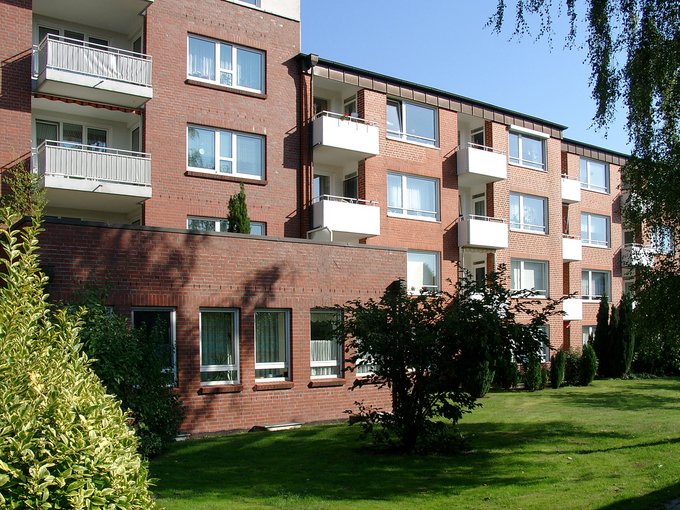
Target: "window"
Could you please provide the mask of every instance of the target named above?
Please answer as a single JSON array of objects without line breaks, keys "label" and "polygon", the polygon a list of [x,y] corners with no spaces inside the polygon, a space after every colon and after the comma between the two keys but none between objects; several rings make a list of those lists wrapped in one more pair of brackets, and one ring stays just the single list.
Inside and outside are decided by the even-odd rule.
[{"label": "window", "polygon": [[238,383],[239,379],[238,346],[238,318],[235,310],[221,309],[201,309],[200,314],[200,377],[201,383],[210,384]]},{"label": "window", "polygon": [[224,43],[196,36],[188,36],[188,64],[187,73],[188,77],[229,87],[257,92],[264,92],[264,54],[260,51]]},{"label": "window", "polygon": [[588,213],[581,213],[581,235],[582,243],[586,245],[605,247],[609,246],[609,217]]},{"label": "window", "polygon": [[404,101],[387,100],[387,133],[388,137],[434,146],[437,144],[437,120],[436,109],[429,107]]},{"label": "window", "polygon": [[346,175],[343,181],[343,197],[357,199],[358,197],[358,176],[356,172]]},{"label": "window", "polygon": [[95,151],[104,151],[107,146],[108,132],[104,129],[84,126],[79,124],[51,122],[51,121],[36,120],[36,147],[47,141],[61,141],[63,147],[77,149],[84,148]]},{"label": "window", "polygon": [[539,351],[539,355],[541,363],[546,363],[550,361],[550,350],[549,331],[549,327],[546,325],[542,325],[537,328],[544,333],[546,340],[542,344]]},{"label": "window", "polygon": [[591,340],[591,336],[594,337],[596,326],[583,326],[582,329],[582,347],[588,344]]},{"label": "window", "polygon": [[348,115],[352,117],[358,117],[358,113],[356,97],[357,96],[353,95],[345,99],[343,103],[343,114]]},{"label": "window", "polygon": [[254,179],[263,179],[264,173],[264,138],[260,136],[193,126],[189,126],[187,132],[187,166],[191,169]]},{"label": "window", "polygon": [[544,140],[539,137],[512,131],[509,134],[509,160],[510,164],[518,165],[540,170],[545,170]]},{"label": "window", "polygon": [[87,40],[88,46],[93,45],[108,46],[109,44],[108,40],[97,37],[90,36],[80,32],[39,26],[38,29],[39,44],[48,35],[58,36],[62,35],[69,39],[66,41],[70,44],[83,45]]},{"label": "window", "polygon": [[472,207],[474,216],[479,216],[486,217],[486,193],[479,193],[481,194],[476,194],[472,196]]},{"label": "window", "polygon": [[547,214],[546,199],[539,197],[514,193],[510,193],[510,228],[518,230],[546,233],[546,218]]},{"label": "window", "polygon": [[[205,232],[228,232],[228,221],[225,219],[197,217],[189,217],[187,220],[187,229]],[[250,221],[250,235],[266,235],[266,224],[262,222],[256,222]]]},{"label": "window", "polygon": [[654,253],[663,254],[669,254],[673,252],[674,245],[672,231],[671,227],[663,226],[653,226],[650,233],[652,249]]},{"label": "window", "polygon": [[239,2],[251,5],[258,6],[259,6],[259,0],[238,0]]},{"label": "window", "polygon": [[335,328],[340,320],[340,314],[339,310],[312,310],[310,314],[311,342],[310,348],[311,358],[311,377],[341,377],[342,345],[335,337]]},{"label": "window", "polygon": [[403,174],[388,173],[388,214],[425,220],[436,221],[439,213],[438,180]]},{"label": "window", "polygon": [[427,292],[437,292],[439,289],[439,252],[409,251],[407,254],[407,284],[408,292],[414,294],[420,294],[422,291]]},{"label": "window", "polygon": [[479,285],[484,285],[486,282],[486,265],[484,261],[478,261],[473,263],[473,272],[472,276],[473,276],[475,282]]},{"label": "window", "polygon": [[147,336],[147,338],[157,341],[159,350],[159,355],[163,360],[164,367],[167,372],[173,374],[173,379],[176,378],[175,335],[175,310],[171,308],[136,308],[132,310],[132,324],[135,329],[141,329]]},{"label": "window", "polygon": [[290,337],[289,314],[288,310],[277,310],[267,309],[255,311],[255,378],[261,382],[285,380],[289,378]]},{"label": "window", "polygon": [[611,295],[609,289],[610,276],[608,271],[586,270],[582,270],[582,277],[581,294],[583,300],[600,300],[603,295]]},{"label": "window", "polygon": [[355,365],[355,373],[356,377],[367,377],[373,375],[376,369],[377,365],[373,362],[371,358],[361,358],[356,360]]},{"label": "window", "polygon": [[599,161],[585,158],[580,158],[580,178],[581,188],[589,190],[608,193],[609,191],[609,169],[607,164]]},{"label": "window", "polygon": [[330,195],[330,177],[326,175],[315,174],[313,180],[313,200],[317,200],[320,197],[326,195]]},{"label": "window", "polygon": [[533,291],[536,297],[548,297],[548,262],[517,259],[511,260],[511,290],[520,292],[523,291]]},{"label": "window", "polygon": [[485,139],[484,134],[485,136],[484,128],[482,127],[471,130],[471,142],[474,146],[483,147],[485,146]]}]

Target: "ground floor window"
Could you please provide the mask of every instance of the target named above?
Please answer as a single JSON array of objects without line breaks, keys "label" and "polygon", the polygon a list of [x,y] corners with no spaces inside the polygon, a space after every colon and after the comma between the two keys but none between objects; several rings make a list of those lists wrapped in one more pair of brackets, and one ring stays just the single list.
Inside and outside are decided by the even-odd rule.
[{"label": "ground floor window", "polygon": [[200,375],[201,383],[209,384],[226,383],[235,383],[239,382],[238,347],[238,318],[236,310],[227,309],[201,309],[200,314]]},{"label": "ground floor window", "polygon": [[311,342],[310,348],[311,356],[311,377],[340,377],[342,368],[342,345],[335,337],[335,329],[340,320],[340,314],[339,310],[318,309],[311,311],[310,316]]},{"label": "ground floor window", "polygon": [[166,371],[171,372],[176,381],[175,331],[175,308],[163,308],[141,307],[132,309],[132,324],[134,328],[142,330],[146,334],[148,338],[158,343],[159,349],[159,353]]},{"label": "ground floor window", "polygon": [[265,381],[285,380],[290,378],[290,314],[288,310],[261,309],[255,311],[255,374],[256,380]]}]

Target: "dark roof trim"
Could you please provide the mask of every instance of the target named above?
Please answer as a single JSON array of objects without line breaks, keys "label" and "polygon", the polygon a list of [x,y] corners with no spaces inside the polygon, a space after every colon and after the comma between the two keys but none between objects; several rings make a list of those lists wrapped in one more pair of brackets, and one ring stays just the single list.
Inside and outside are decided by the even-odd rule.
[{"label": "dark roof trim", "polygon": [[620,166],[624,165],[630,157],[630,155],[613,151],[574,140],[565,138],[562,141],[562,151],[565,152],[603,161]]},{"label": "dark roof trim", "polygon": [[516,125],[542,132],[556,138],[562,138],[562,131],[568,127],[545,120],[448,92],[388,76],[320,58],[315,55],[299,55],[304,62],[303,68],[311,69],[314,75],[407,99],[412,99],[438,107],[476,116],[496,122],[508,125]]}]

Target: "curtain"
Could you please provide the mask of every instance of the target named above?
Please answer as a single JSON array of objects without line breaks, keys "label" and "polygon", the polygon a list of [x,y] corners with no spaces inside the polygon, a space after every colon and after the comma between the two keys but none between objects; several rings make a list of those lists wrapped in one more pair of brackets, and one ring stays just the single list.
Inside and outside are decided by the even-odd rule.
[{"label": "curtain", "polygon": [[257,90],[263,90],[262,81],[262,54],[241,48],[237,48],[237,85]]},{"label": "curtain", "polygon": [[273,363],[278,362],[283,363],[286,361],[285,356],[285,312],[269,312],[257,311],[255,318],[256,322],[255,326],[256,334],[256,363]]},{"label": "curtain", "polygon": [[388,207],[392,212],[403,213],[402,190],[402,177],[398,175],[388,174],[387,184],[388,190],[387,189],[388,199]]},{"label": "curtain", "polygon": [[520,215],[520,199],[519,195],[510,194],[510,226],[513,228],[520,228],[520,224],[521,220]]},{"label": "curtain", "polygon": [[258,137],[239,135],[237,137],[237,172],[241,174],[253,175],[258,177],[262,175],[262,139]]},{"label": "curtain", "polygon": [[434,218],[436,215],[436,207],[435,202],[436,198],[435,185],[434,181],[415,178],[407,178],[406,209],[413,211],[419,211],[415,214]]},{"label": "curtain", "polygon": [[189,75],[195,77],[215,81],[215,43],[201,39],[189,37]]},{"label": "curtain", "polygon": [[232,50],[232,46],[224,44],[220,44],[220,83],[224,85],[231,86],[233,85],[233,81]]},{"label": "curtain", "polygon": [[58,140],[58,124],[48,123],[36,121],[36,140],[38,146],[47,140],[56,141]]},{"label": "curtain", "polygon": [[[334,337],[333,332],[334,326],[338,319],[338,313],[335,311],[313,311],[311,314],[311,350],[312,372],[312,376],[329,376],[338,375],[339,357],[339,344]],[[314,366],[316,362],[334,362],[334,366]]]},{"label": "curtain", "polygon": [[591,295],[590,286],[590,282],[589,278],[590,274],[588,271],[583,271],[582,273],[581,292],[582,298],[589,298]]},{"label": "curtain", "polygon": [[233,317],[231,312],[203,312],[201,315],[201,365],[233,365],[235,361],[235,349],[233,335]]}]

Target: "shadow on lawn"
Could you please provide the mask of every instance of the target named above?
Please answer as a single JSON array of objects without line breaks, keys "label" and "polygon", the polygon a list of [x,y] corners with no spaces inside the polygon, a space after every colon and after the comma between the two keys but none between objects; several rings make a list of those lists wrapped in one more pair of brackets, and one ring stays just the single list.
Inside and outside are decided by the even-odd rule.
[{"label": "shadow on lawn", "polygon": [[551,398],[560,401],[565,404],[593,409],[597,407],[623,411],[638,411],[663,409],[668,410],[680,410],[680,384],[674,387],[668,384],[667,389],[676,392],[675,398],[659,394],[659,387],[650,388],[650,393],[645,392],[646,388],[642,386],[633,388],[629,387],[623,387],[618,391],[594,392],[568,392],[559,390],[548,393]]},{"label": "shadow on lawn", "polygon": [[[473,452],[456,456],[424,456],[371,453],[358,438],[359,429],[343,426],[311,427],[279,434],[251,433],[177,444],[170,453],[152,462],[152,475],[159,479],[157,490],[161,497],[177,497],[190,498],[194,495],[214,494],[226,498],[264,498],[285,495],[307,496],[331,500],[391,500],[410,495],[427,493],[453,495],[460,491],[485,486],[507,487],[521,482],[523,486],[542,482],[545,477],[542,472],[534,482],[528,476],[533,460],[527,457],[526,445],[550,445],[553,438],[568,435],[581,438],[598,435],[566,422],[545,422],[538,424],[516,424],[476,423],[461,428],[472,439]],[[622,438],[626,435],[612,432],[611,437]]]},{"label": "shadow on lawn", "polygon": [[644,495],[615,502],[599,508],[598,510],[637,510],[665,508],[665,504],[677,498],[680,498],[680,482],[673,485]]}]

